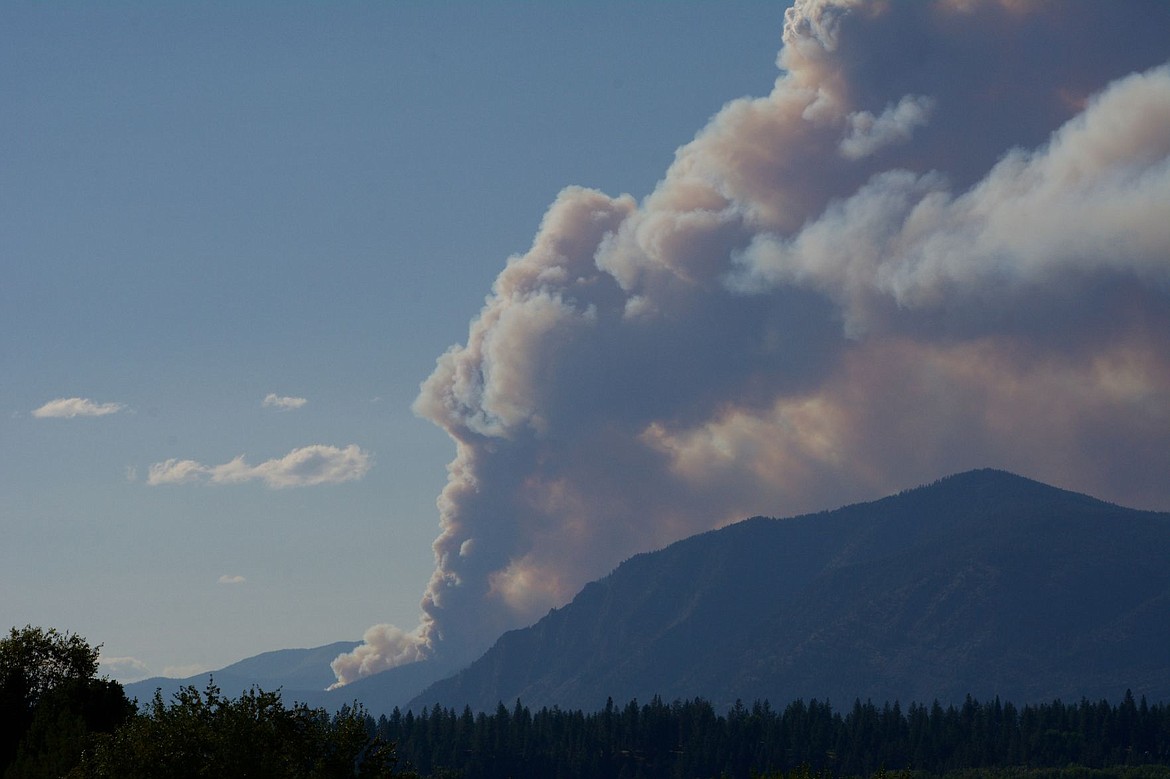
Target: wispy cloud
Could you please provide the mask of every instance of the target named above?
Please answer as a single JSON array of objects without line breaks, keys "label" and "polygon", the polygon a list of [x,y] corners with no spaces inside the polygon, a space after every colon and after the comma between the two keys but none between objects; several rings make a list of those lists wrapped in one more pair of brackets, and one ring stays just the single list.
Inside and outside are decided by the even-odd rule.
[{"label": "wispy cloud", "polygon": [[80,416],[92,417],[109,415],[125,410],[126,406],[121,403],[110,402],[106,403],[96,403],[90,399],[78,397],[53,399],[31,412],[35,418],[72,418]]},{"label": "wispy cloud", "polygon": [[262,406],[266,408],[273,408],[280,411],[288,411],[300,408],[308,402],[306,398],[287,396],[280,396],[274,393],[269,393],[262,402]]},{"label": "wispy cloud", "polygon": [[100,667],[103,673],[120,682],[129,683],[150,677],[150,669],[144,662],[136,658],[128,656],[124,657],[100,657]]},{"label": "wispy cloud", "polygon": [[172,458],[160,463],[156,463],[150,466],[146,483],[153,486],[162,485],[177,485],[201,480],[206,477],[211,469],[193,460],[180,460]]},{"label": "wispy cloud", "polygon": [[245,577],[241,575],[234,575],[224,574],[219,577],[218,583],[222,585],[234,585],[243,584],[247,581]]},{"label": "wispy cloud", "polygon": [[191,460],[170,459],[150,466],[147,481],[150,486],[173,485],[197,482],[212,484],[236,484],[259,480],[274,489],[332,484],[358,480],[365,476],[372,464],[372,455],[353,444],[343,448],[317,444],[292,450],[283,457],[269,460],[255,465],[248,464],[241,455],[226,463],[210,466]]}]

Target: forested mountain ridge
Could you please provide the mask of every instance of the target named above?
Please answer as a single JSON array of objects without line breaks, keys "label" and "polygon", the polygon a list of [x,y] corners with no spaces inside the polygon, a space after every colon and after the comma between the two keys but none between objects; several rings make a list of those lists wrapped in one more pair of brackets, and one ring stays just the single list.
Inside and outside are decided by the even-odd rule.
[{"label": "forested mountain ridge", "polygon": [[286,649],[267,652],[241,660],[218,670],[181,678],[154,677],[123,685],[127,695],[144,703],[150,701],[156,689],[161,690],[165,700],[169,700],[174,693],[189,685],[201,689],[213,678],[218,687],[234,695],[256,686],[266,689],[282,689],[287,699],[324,706],[324,691],[335,679],[328,664],[340,653],[350,651],[360,643],[355,641],[343,641],[306,649]]},{"label": "forested mountain ridge", "polygon": [[361,642],[345,641],[307,649],[286,649],[267,652],[242,660],[220,669],[182,678],[154,677],[124,685],[127,695],[141,704],[148,703],[159,689],[164,700],[170,700],[174,694],[189,686],[201,689],[212,682],[229,695],[237,695],[256,687],[266,690],[280,690],[284,700],[334,712],[357,701],[364,703],[375,713],[388,712],[415,696],[429,684],[452,673],[456,668],[434,661],[420,662],[394,668],[366,677],[339,688],[327,689],[336,680],[329,663],[341,653],[351,651]]},{"label": "forested mountain ridge", "polygon": [[500,700],[598,710],[607,700],[704,697],[722,708],[738,699],[784,701],[800,698],[961,702],[966,694],[1022,702],[1119,696],[1127,687],[1154,700],[1170,700],[1170,514],[1128,509],[1000,471],[980,469],[877,501],[790,519],[754,518],[632,558],[527,629],[509,632],[469,668],[428,688],[410,704],[416,710],[434,703],[492,711]]}]

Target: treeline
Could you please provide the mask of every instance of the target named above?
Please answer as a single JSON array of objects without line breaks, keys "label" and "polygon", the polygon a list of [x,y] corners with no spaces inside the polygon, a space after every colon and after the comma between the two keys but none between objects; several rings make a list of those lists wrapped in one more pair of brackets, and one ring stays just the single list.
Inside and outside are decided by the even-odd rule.
[{"label": "treeline", "polygon": [[1136,701],[1128,692],[1118,706],[1102,701],[1016,707],[1009,703],[968,701],[957,707],[860,703],[841,713],[826,703],[795,701],[779,712],[763,702],[721,713],[703,699],[617,706],[611,701],[596,714],[545,708],[533,713],[518,700],[510,709],[501,704],[492,714],[433,707],[417,714],[397,710],[376,720],[358,706],[331,713],[299,704],[287,707],[278,693],[254,689],[230,699],[211,682],[203,692],[188,685],[167,702],[159,694],[141,707],[127,699],[119,683],[97,677],[98,650],[77,635],[27,626],[0,637],[0,779],[117,779],[270,777],[274,779],[388,779],[392,777],[592,779],[655,777],[785,779],[942,776],[1047,779],[1170,779],[1170,706]]},{"label": "treeline", "polygon": [[332,714],[302,705],[285,706],[279,693],[254,689],[234,698],[224,696],[212,682],[202,691],[188,685],[167,702],[158,694],[140,710],[117,682],[97,677],[99,651],[76,634],[26,626],[0,638],[0,779],[232,779],[239,777],[282,779],[385,779],[414,776],[398,769],[393,746],[373,737],[374,721],[359,708],[347,708]]},{"label": "treeline", "polygon": [[[1091,770],[1131,766],[1170,766],[1170,706],[1150,703],[1127,692],[1120,705],[1105,701],[1017,706],[997,700],[981,703],[969,697],[961,706],[877,704],[857,701],[844,713],[818,701],[796,701],[778,712],[762,701],[749,707],[739,704],[723,715],[702,699],[665,703],[658,698],[640,706],[635,700],[620,708],[611,701],[598,713],[543,708],[534,713],[518,701],[510,709],[502,704],[491,714],[432,707],[419,713],[395,711],[378,719],[373,730],[380,739],[396,744],[399,758],[424,776],[488,779],[522,776],[568,779],[600,777],[750,777],[787,775],[872,776],[884,770],[923,776],[971,771],[976,775],[1026,775],[1026,769],[1061,768],[1048,776],[1140,775],[1132,771],[1102,774]],[[1170,768],[1140,774],[1170,776]],[[1003,773],[1011,766],[1023,771]]]}]

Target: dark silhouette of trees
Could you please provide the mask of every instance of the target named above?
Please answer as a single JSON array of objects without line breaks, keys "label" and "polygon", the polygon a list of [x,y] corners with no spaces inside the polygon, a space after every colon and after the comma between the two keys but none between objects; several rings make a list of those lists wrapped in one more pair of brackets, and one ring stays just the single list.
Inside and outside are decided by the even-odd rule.
[{"label": "dark silhouette of trees", "polygon": [[371,733],[373,722],[361,708],[347,707],[333,715],[299,704],[286,709],[278,692],[267,692],[254,688],[235,699],[225,697],[211,681],[203,692],[191,686],[181,689],[168,704],[158,691],[146,711],[98,741],[71,776],[80,778],[132,779],[218,777],[256,777],[276,779],[334,779],[357,777],[364,779],[405,776],[395,770],[397,761],[393,747]]},{"label": "dark silhouette of trees", "polygon": [[[141,713],[117,682],[96,678],[99,650],[75,634],[25,626],[0,639],[0,775],[3,779],[112,778],[255,777],[277,779],[378,779],[411,775],[397,771],[395,749],[374,734],[374,722],[359,706],[346,707],[335,714],[301,705],[285,708],[278,693],[254,689],[235,699],[225,697],[212,682],[202,691],[186,686],[167,704],[159,691]],[[447,735],[436,731],[436,741]]]},{"label": "dark silhouette of trees", "polygon": [[202,691],[187,686],[166,703],[160,692],[139,712],[117,683],[96,677],[98,651],[76,635],[26,626],[0,640],[0,771],[3,779],[45,777],[143,779],[147,777],[380,778],[398,776],[475,779],[514,777],[648,779],[664,778],[805,779],[836,777],[1029,777],[1033,779],[1170,779],[1170,706],[1125,694],[1120,703],[1087,700],[1018,706],[996,699],[983,703],[969,697],[960,705],[855,702],[838,712],[828,702],[796,700],[779,711],[763,700],[718,711],[706,700],[613,703],[594,713],[546,708],[533,712],[519,700],[486,713],[435,706],[417,713],[397,710],[374,721],[358,704],[332,713],[298,704],[286,708],[279,693],[254,689],[232,700],[211,683]]},{"label": "dark silhouette of trees", "polygon": [[939,776],[943,774],[977,776],[1170,776],[1170,707],[1135,699],[1128,692],[1122,703],[1092,702],[1038,704],[1019,708],[996,699],[985,704],[968,697],[961,706],[876,704],[858,700],[841,713],[825,702],[797,700],[778,712],[766,702],[738,703],[722,714],[701,698],[667,704],[657,697],[645,705],[632,700],[620,708],[611,701],[596,714],[545,708],[532,712],[518,701],[510,708],[500,703],[492,714],[433,707],[418,714],[396,711],[377,720],[376,731],[384,740],[397,742],[400,756],[423,775],[483,779],[513,776],[536,776],[566,779],[604,777],[692,777]]},{"label": "dark silhouette of trees", "polygon": [[135,707],[126,698],[121,685],[107,679],[96,678],[99,647],[91,647],[82,636],[27,625],[23,629],[12,628],[8,636],[0,640],[0,753],[0,773],[5,777],[57,777],[67,774],[80,760],[85,743],[95,734],[109,733],[132,716]]}]

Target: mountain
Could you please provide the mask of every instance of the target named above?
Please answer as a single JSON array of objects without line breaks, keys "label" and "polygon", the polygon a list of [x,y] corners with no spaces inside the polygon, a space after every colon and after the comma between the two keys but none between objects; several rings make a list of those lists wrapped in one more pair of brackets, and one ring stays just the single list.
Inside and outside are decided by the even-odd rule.
[{"label": "mountain", "polygon": [[968,694],[1017,702],[1117,698],[1128,688],[1157,700],[1170,700],[1170,514],[1127,509],[1000,471],[980,469],[877,501],[789,519],[754,518],[634,557],[529,628],[505,633],[485,655],[458,674],[431,685],[409,704],[416,711],[431,704],[487,710],[519,698],[527,705],[599,710],[610,696],[616,701],[702,697],[719,706],[765,698],[776,704],[814,697],[847,706],[855,699],[960,702]]},{"label": "mountain", "polygon": [[351,651],[359,642],[343,641],[309,649],[288,649],[266,652],[214,671],[180,679],[156,677],[124,685],[127,696],[144,704],[152,699],[156,688],[161,689],[164,700],[169,701],[174,692],[185,686],[193,685],[202,691],[211,677],[224,693],[233,697],[255,685],[265,690],[282,689],[285,700],[307,702],[306,697],[317,699],[335,679],[329,663],[340,654]]},{"label": "mountain", "polygon": [[372,715],[388,714],[397,706],[403,706],[427,686],[457,669],[438,661],[419,662],[398,667],[356,681],[339,689],[327,690],[336,680],[329,663],[340,654],[351,651],[361,642],[348,641],[307,649],[289,649],[266,652],[240,661],[220,669],[184,678],[156,677],[124,685],[127,696],[144,704],[152,700],[156,689],[161,691],[163,700],[169,702],[178,690],[192,685],[202,692],[211,680],[228,696],[234,697],[255,686],[267,691],[280,690],[286,704],[301,703],[332,712],[356,702],[361,703]]},{"label": "mountain", "polygon": [[356,701],[361,703],[372,715],[390,714],[395,707],[405,708],[408,702],[431,684],[454,673],[459,668],[441,660],[431,659],[396,667],[352,682],[341,688],[329,691],[322,697],[313,696],[303,700],[313,706],[322,706],[332,711]]}]

